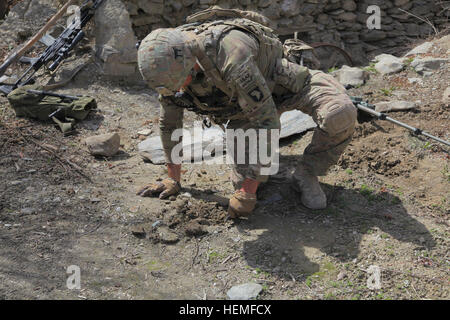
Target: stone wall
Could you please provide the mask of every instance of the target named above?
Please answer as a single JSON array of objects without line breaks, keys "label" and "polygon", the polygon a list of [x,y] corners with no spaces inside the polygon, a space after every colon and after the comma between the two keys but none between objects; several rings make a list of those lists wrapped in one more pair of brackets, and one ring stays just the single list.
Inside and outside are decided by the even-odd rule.
[{"label": "stone wall", "polygon": [[[329,42],[347,50],[357,64],[364,64],[372,57],[380,53],[400,54],[406,52],[409,43],[434,33],[432,27],[422,20],[428,19],[439,31],[449,27],[450,5],[448,1],[438,0],[263,0],[109,0],[104,2],[96,12],[95,21],[95,28],[89,38],[96,41],[96,55],[102,63],[104,73],[112,76],[139,77],[137,70],[137,52],[135,43],[153,30],[162,27],[171,27],[183,24],[187,15],[215,5],[227,8],[236,8],[257,11],[271,19],[274,23],[276,31],[282,40],[293,36],[293,32],[299,32],[299,38],[309,43],[318,42]],[[0,26],[0,48],[15,47],[36,32],[57,10],[66,0],[22,0],[13,7]],[[381,30],[369,30],[366,24],[369,16],[366,12],[368,5],[378,5],[381,10]]]},{"label": "stone wall", "polygon": [[[445,6],[449,6],[448,2],[436,0],[286,0],[123,0],[127,7],[136,36],[141,39],[151,31],[157,28],[175,26],[183,24],[185,17],[194,12],[207,8],[212,5],[219,5],[225,8],[238,8],[260,12],[275,22],[277,32],[282,38],[286,38],[298,31],[301,38],[308,42],[329,42],[337,45],[349,51],[357,62],[364,63],[368,55],[383,52],[393,53],[419,37],[425,37],[433,33],[433,29],[427,23],[400,10],[402,9],[423,19],[429,19],[439,30],[448,26],[449,9],[445,10]],[[366,12],[368,5],[378,5],[381,10],[381,30],[368,30],[366,23],[369,16]]]}]

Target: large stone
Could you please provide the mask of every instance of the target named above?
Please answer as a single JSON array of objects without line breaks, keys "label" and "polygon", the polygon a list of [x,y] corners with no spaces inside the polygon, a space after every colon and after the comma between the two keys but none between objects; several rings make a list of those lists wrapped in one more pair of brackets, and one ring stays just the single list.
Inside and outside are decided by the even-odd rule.
[{"label": "large stone", "polygon": [[272,2],[272,0],[259,0],[258,3],[258,7],[265,8],[269,6],[270,6],[270,5]]},{"label": "large stone", "polygon": [[449,59],[439,58],[434,58],[428,57],[426,58],[418,58],[414,59],[411,63],[411,68],[412,66],[415,70],[415,71],[422,75],[428,76],[432,74],[432,73],[440,68],[447,63],[448,63]]},{"label": "large stone", "polygon": [[450,47],[450,35],[448,35],[441,37],[441,38],[434,41],[433,42],[436,46],[441,48],[442,49],[447,51],[447,55],[449,55]]},{"label": "large stone", "polygon": [[379,61],[374,66],[377,71],[382,74],[391,74],[396,73],[400,71],[404,68],[404,64],[400,58],[387,54],[383,54],[376,57],[375,56],[375,60]]},{"label": "large stone", "polygon": [[[191,129],[190,134],[193,139],[183,139],[183,147],[184,161],[191,162],[197,153],[203,154],[208,150],[223,150],[226,152],[224,145],[225,136],[223,130],[217,126],[213,126],[200,131],[201,135],[197,134]],[[308,115],[298,110],[292,110],[283,113],[280,117],[281,130],[280,131],[280,139],[294,135],[316,127],[314,120]],[[138,144],[138,150],[143,159],[156,164],[165,164],[165,158],[160,136],[154,136],[146,139]]]},{"label": "large stone", "polygon": [[120,137],[118,133],[108,133],[110,134],[105,134],[89,137],[84,140],[86,144],[90,153],[95,156],[108,156],[106,157],[112,156],[118,152],[120,145]]},{"label": "large stone", "polygon": [[164,10],[164,0],[138,0],[137,3],[138,7],[148,14],[163,14]]},{"label": "large stone", "polygon": [[363,85],[365,81],[368,77],[368,73],[365,71],[359,68],[353,67],[351,67],[344,65],[341,69],[334,72],[334,74],[339,82],[344,86],[354,86],[352,87]]},{"label": "large stone", "polygon": [[348,22],[354,22],[356,20],[357,16],[357,15],[351,12],[345,12],[340,14],[339,14],[337,18],[340,20],[342,20]]},{"label": "large stone", "polygon": [[381,102],[375,103],[375,111],[379,112],[398,111],[402,111],[416,108],[416,104],[415,102],[405,101],[394,100],[392,101]]},{"label": "large stone", "polygon": [[374,29],[367,32],[361,34],[361,39],[364,41],[370,42],[374,41],[378,41],[386,38],[386,32],[379,30]]},{"label": "large stone", "polygon": [[103,72],[107,75],[125,77],[136,76],[137,52],[136,45],[137,39],[132,28],[132,25],[129,14],[125,5],[121,0],[108,0],[103,3],[95,13],[95,23],[96,55],[103,63]]},{"label": "large stone", "polygon": [[280,14],[281,10],[280,4],[276,2],[273,2],[269,7],[265,8],[261,11],[262,14],[268,18],[274,20],[280,18]]},{"label": "large stone", "polygon": [[331,21],[330,17],[326,14],[319,14],[316,19],[316,20],[319,24],[326,25],[330,23]]},{"label": "large stone", "polygon": [[231,300],[246,300],[255,299],[262,290],[263,288],[260,284],[252,283],[248,283],[244,284],[232,287],[227,293],[227,297]]},{"label": "large stone", "polygon": [[408,56],[412,55],[423,54],[428,53],[433,46],[433,43],[431,42],[425,42],[411,50],[407,53],[406,52],[405,57]]},{"label": "large stone", "polygon": [[357,7],[356,3],[352,0],[344,0],[342,6],[343,9],[347,11],[355,11]]},{"label": "large stone", "polygon": [[281,11],[282,15],[289,17],[294,16],[300,13],[301,13],[301,2],[296,0],[283,0],[281,3]]},{"label": "large stone", "polygon": [[173,231],[167,227],[163,226],[163,227],[158,228],[157,234],[159,239],[162,243],[169,244],[173,244],[179,241],[179,236]]}]

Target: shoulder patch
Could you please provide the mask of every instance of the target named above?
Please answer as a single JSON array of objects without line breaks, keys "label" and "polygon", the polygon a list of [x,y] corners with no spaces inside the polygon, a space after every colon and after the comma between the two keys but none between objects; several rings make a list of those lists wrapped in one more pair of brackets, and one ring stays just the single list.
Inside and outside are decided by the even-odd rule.
[{"label": "shoulder patch", "polygon": [[264,95],[259,87],[257,87],[249,91],[249,96],[256,102],[261,102],[264,97]]}]

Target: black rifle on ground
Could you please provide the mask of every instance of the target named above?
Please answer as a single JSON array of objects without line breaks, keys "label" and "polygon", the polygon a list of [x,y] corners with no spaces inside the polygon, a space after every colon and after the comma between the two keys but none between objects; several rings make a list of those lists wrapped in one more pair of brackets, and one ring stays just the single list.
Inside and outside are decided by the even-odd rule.
[{"label": "black rifle on ground", "polygon": [[[61,98],[64,102],[64,100],[69,102],[71,101],[80,99],[80,97],[68,95],[53,93],[53,92],[38,90],[29,89],[27,92],[44,96],[49,96]],[[53,112],[49,114],[48,118],[51,118],[60,112],[63,108],[59,108]]]},{"label": "black rifle on ground", "polygon": [[381,120],[385,120],[405,128],[411,131],[417,135],[422,135],[439,142],[444,144],[450,147],[450,142],[444,140],[429,134],[429,133],[425,132],[418,128],[413,127],[392,118],[391,118],[384,113],[379,112],[375,111],[375,106],[365,101],[363,101],[361,97],[357,97],[351,96],[350,98],[355,106],[360,110],[370,114]]},{"label": "black rifle on ground", "polygon": [[55,39],[52,42],[38,58],[24,59],[29,61],[31,65],[20,77],[14,84],[0,84],[0,92],[6,95],[10,93],[13,90],[24,85],[34,83],[33,75],[43,66],[47,66],[50,71],[54,71],[63,60],[68,57],[70,53],[79,42],[84,38],[85,34],[82,29],[90,20],[94,15],[96,10],[102,2],[104,0],[86,0],[82,5],[80,9],[80,19],[74,19],[70,25]]}]

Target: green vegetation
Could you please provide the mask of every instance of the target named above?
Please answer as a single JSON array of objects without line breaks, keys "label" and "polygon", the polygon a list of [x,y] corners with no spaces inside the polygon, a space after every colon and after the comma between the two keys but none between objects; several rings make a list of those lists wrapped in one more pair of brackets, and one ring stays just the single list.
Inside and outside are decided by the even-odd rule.
[{"label": "green vegetation", "polygon": [[327,292],[324,296],[324,299],[329,300],[335,300],[337,298],[336,295],[330,292],[328,294]]},{"label": "green vegetation", "polygon": [[406,67],[409,67],[412,62],[414,59],[414,57],[410,57],[405,59],[403,60],[405,61],[403,61]]},{"label": "green vegetation", "polygon": [[371,197],[373,194],[374,190],[375,189],[371,188],[365,184],[362,184],[360,188],[360,194],[364,195],[366,197]]},{"label": "green vegetation", "polygon": [[383,95],[388,96],[392,96],[393,91],[397,88],[395,87],[389,87],[391,88],[386,88],[380,89],[381,93],[383,93]]},{"label": "green vegetation", "polygon": [[378,73],[378,72],[375,68],[375,64],[377,63],[373,62],[372,62],[368,65],[370,66],[365,67],[364,70],[372,73]]},{"label": "green vegetation", "polygon": [[218,259],[223,258],[223,254],[221,254],[218,252],[213,250],[208,253],[208,263],[212,263]]},{"label": "green vegetation", "polygon": [[328,69],[328,73],[331,73],[340,69],[337,67],[333,67]]},{"label": "green vegetation", "polygon": [[430,142],[427,141],[422,147],[422,148],[426,150],[431,148],[431,146],[432,146]]}]

